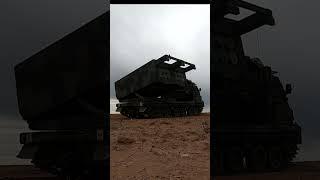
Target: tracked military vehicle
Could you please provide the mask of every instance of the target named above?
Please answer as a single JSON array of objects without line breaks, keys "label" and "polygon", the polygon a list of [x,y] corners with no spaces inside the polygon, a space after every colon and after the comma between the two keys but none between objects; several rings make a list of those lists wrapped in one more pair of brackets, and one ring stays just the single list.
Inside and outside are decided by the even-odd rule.
[{"label": "tracked military vehicle", "polygon": [[184,116],[199,115],[202,111],[204,104],[200,95],[200,91],[196,85],[190,80],[186,79],[186,72],[195,69],[195,65],[173,57],[169,55],[165,55],[156,60],[152,60],[129,74],[121,79],[115,82],[115,86],[116,96],[120,102],[117,105],[117,111],[130,118],[148,118],[163,117]]},{"label": "tracked military vehicle", "polygon": [[20,113],[24,120],[28,123],[29,127],[34,132],[25,132],[20,134],[20,141],[23,146],[17,157],[24,159],[30,159],[35,166],[54,174],[72,179],[105,179],[108,177],[104,174],[108,171],[108,154],[109,149],[108,144],[109,138],[105,138],[108,133],[108,114],[107,110],[108,94],[107,82],[109,78],[108,67],[109,69],[109,38],[108,31],[110,11],[102,15],[75,31],[71,33],[17,65],[15,67],[15,74],[18,104]]},{"label": "tracked military vehicle", "polygon": [[[275,23],[271,10],[263,8],[247,2],[239,0],[214,0],[213,5],[213,44],[211,53],[213,53],[212,66],[212,92],[211,97],[213,137],[212,142],[213,153],[212,160],[215,173],[221,174],[236,173],[246,171],[257,171],[280,170],[286,167],[293,159],[297,153],[298,145],[301,144],[301,127],[294,121],[293,112],[289,105],[287,96],[291,93],[291,85],[287,84],[284,88],[276,74],[271,68],[263,64],[260,59],[247,56],[244,52],[241,36],[254,30],[264,25],[274,25]],[[245,18],[234,17],[240,13],[239,8],[243,8],[254,12]]]}]

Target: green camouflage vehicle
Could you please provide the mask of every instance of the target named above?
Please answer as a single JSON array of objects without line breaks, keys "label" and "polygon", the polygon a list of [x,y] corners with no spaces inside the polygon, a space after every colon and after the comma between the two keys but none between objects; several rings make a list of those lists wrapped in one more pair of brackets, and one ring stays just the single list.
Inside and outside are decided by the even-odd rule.
[{"label": "green camouflage vehicle", "polygon": [[[187,116],[198,115],[202,112],[204,105],[200,94],[200,90],[192,81],[187,79],[185,73],[195,68],[195,65],[173,57],[169,55],[165,55],[158,59],[150,61],[121,79],[115,82],[115,86],[116,96],[120,103],[116,105],[117,107],[117,111],[130,118],[147,118],[164,117]],[[173,61],[172,64],[168,62]]]}]

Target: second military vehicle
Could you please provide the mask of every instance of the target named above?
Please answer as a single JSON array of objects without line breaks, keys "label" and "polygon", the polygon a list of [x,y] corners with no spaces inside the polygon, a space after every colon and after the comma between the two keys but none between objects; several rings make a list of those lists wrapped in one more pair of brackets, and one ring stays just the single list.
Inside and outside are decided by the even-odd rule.
[{"label": "second military vehicle", "polygon": [[129,74],[121,79],[115,82],[116,97],[117,97],[120,103],[116,105],[117,107],[117,111],[126,116],[132,118],[148,118],[161,117],[184,116],[198,115],[203,111],[204,103],[200,95],[200,89],[190,80],[186,79],[185,73],[195,68],[195,65],[173,57],[169,55],[165,55],[156,60],[152,60]]},{"label": "second military vehicle", "polygon": [[[213,5],[213,48],[211,52],[213,55],[211,74],[212,82],[212,117],[213,135],[211,147],[213,148],[213,161],[215,173],[224,173],[250,171],[279,170],[287,166],[290,161],[292,161],[296,154],[298,149],[297,145],[301,143],[301,127],[294,121],[293,112],[289,105],[287,95],[291,93],[291,85],[289,84],[284,88],[276,74],[270,67],[266,66],[257,58],[251,58],[245,55],[242,43],[241,36],[264,25],[275,25],[272,11],[241,0],[214,0]],[[244,18],[231,16],[229,14],[239,15],[239,8],[249,9],[254,13]]]}]

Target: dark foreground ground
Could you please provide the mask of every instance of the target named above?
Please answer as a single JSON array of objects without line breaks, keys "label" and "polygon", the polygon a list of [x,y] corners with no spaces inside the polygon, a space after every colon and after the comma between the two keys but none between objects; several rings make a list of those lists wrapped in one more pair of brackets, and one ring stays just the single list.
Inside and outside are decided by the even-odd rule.
[{"label": "dark foreground ground", "polygon": [[43,172],[36,168],[30,165],[15,165],[7,166],[9,165],[3,166],[0,166],[0,180],[57,180],[59,179],[45,172]]},{"label": "dark foreground ground", "polygon": [[[247,174],[231,176],[221,176],[213,178],[216,180],[276,180],[320,180],[320,161],[316,161],[314,162],[298,162],[294,164],[286,170],[281,172],[277,172],[257,174]],[[13,165],[11,166],[0,166],[0,180],[60,180],[56,178],[29,165]],[[182,179],[180,180],[188,179],[192,179],[194,178],[182,177],[170,178],[173,179]],[[127,180],[145,180],[142,178],[135,177],[137,178],[130,178]],[[160,180],[167,179],[159,177],[160,178],[154,178],[155,180],[159,179]],[[112,179],[118,179],[117,177]]]},{"label": "dark foreground ground", "polygon": [[320,161],[310,161],[308,162],[297,162],[293,164],[288,168],[285,170],[281,172],[259,173],[261,174],[248,174],[229,176],[220,176],[213,178],[216,180],[320,180]]}]

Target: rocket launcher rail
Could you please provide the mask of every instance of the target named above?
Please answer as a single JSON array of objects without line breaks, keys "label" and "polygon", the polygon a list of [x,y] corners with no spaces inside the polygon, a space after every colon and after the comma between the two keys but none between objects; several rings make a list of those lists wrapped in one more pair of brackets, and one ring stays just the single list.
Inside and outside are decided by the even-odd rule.
[{"label": "rocket launcher rail", "polygon": [[[170,69],[175,71],[184,73],[194,69],[196,69],[195,65],[182,60],[171,56],[169,55],[165,55],[163,56],[157,60],[157,67],[165,68]],[[173,60],[176,61],[172,64],[165,63],[167,62],[171,61],[169,60]],[[182,67],[185,66],[187,67]]]},{"label": "rocket launcher rail", "polygon": [[109,41],[107,36],[109,29],[107,26],[109,19],[107,16],[107,12],[56,42],[15,66],[15,74],[18,104],[20,113],[24,119],[28,122],[30,129],[48,129],[52,130],[59,129],[98,128],[103,126],[103,115],[106,109],[106,103],[108,102],[107,83],[109,76],[107,68],[109,67],[107,57],[108,57]]},{"label": "rocket launcher rail", "polygon": [[[245,34],[264,25],[268,25],[272,26],[276,24],[272,14],[272,11],[244,1],[242,0],[214,0],[214,16],[213,20],[215,24],[220,23],[220,19],[224,18],[228,19],[229,23],[225,23],[213,26],[215,27],[214,31],[219,32],[223,32],[228,34],[239,35]],[[228,14],[240,15],[240,7],[255,12],[251,15],[238,21],[230,19],[223,17]]]}]

